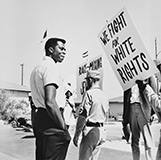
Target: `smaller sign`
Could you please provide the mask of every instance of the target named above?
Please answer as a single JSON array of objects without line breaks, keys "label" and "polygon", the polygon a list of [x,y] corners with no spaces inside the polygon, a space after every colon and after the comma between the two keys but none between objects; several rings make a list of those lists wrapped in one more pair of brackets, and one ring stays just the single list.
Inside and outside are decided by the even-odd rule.
[{"label": "smaller sign", "polygon": [[77,97],[76,101],[79,102],[81,102],[82,98],[83,95],[86,90],[86,83],[85,79],[88,68],[90,70],[98,70],[100,73],[101,74],[100,87],[102,89],[103,72],[102,63],[102,56],[100,55],[90,60],[88,61],[90,62],[85,62],[81,64],[77,67],[77,72],[76,74],[77,78],[76,76],[77,80]]}]

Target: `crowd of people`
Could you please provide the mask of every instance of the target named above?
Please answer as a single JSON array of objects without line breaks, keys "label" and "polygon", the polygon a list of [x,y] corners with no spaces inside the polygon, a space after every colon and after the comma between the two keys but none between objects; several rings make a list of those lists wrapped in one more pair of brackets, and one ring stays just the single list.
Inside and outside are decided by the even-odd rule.
[{"label": "crowd of people", "polygon": [[[41,63],[34,68],[30,77],[30,81],[32,100],[32,120],[33,130],[36,140],[35,144],[36,146],[36,150],[35,154],[36,160],[65,160],[68,150],[69,144],[71,140],[71,137],[69,133],[69,129],[70,125],[76,124],[74,137],[72,141],[76,147],[79,147],[79,160],[88,160],[97,159],[100,150],[100,146],[105,142],[106,131],[106,127],[108,120],[108,114],[109,108],[108,99],[104,92],[101,89],[99,85],[101,78],[100,72],[96,70],[87,70],[86,79],[86,91],[83,95],[81,104],[80,104],[78,116],[75,116],[76,108],[72,96],[72,92],[69,88],[65,93],[65,101],[62,100],[63,95],[60,94],[63,86],[59,69],[57,64],[62,62],[64,60],[66,53],[66,40],[59,38],[49,38],[45,44],[45,55]],[[131,136],[131,144],[133,160],[140,160],[140,154],[139,143],[141,132],[143,136],[145,148],[145,155],[147,160],[161,160],[161,139],[160,137],[158,148],[157,155],[154,154],[154,144],[150,127],[150,121],[152,114],[152,112],[161,115],[161,102],[156,85],[156,77],[153,76],[143,81],[139,80],[136,81],[136,85],[124,92],[124,100],[123,121],[122,121],[124,135],[127,142]],[[158,70],[160,70],[161,63],[157,63]],[[80,136],[81,137],[80,144],[79,141]]]}]

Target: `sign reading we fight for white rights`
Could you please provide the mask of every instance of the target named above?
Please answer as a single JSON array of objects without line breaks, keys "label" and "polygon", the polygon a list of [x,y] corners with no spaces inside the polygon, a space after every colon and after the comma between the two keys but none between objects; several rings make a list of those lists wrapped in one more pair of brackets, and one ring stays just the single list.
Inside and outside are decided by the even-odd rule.
[{"label": "sign reading we fight for white rights", "polygon": [[121,85],[124,91],[125,90],[126,90],[134,85],[136,80],[139,79],[143,80],[158,72],[158,71],[153,61],[149,55],[134,26],[129,16],[125,7],[121,10],[121,11],[116,14],[105,26],[101,31],[98,36],[99,39],[104,49],[108,59],[112,67],[115,74]]}]

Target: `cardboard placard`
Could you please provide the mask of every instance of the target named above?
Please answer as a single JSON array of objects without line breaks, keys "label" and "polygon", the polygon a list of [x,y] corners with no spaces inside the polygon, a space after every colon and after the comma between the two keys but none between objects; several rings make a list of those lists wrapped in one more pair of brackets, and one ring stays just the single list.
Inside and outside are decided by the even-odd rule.
[{"label": "cardboard placard", "polygon": [[126,90],[134,85],[136,80],[138,79],[143,80],[158,72],[158,71],[153,61],[149,55],[148,52],[145,47],[134,26],[125,7],[119,11],[105,26],[101,31],[98,36],[99,40],[101,43],[109,61],[114,72],[124,91],[125,90]]}]

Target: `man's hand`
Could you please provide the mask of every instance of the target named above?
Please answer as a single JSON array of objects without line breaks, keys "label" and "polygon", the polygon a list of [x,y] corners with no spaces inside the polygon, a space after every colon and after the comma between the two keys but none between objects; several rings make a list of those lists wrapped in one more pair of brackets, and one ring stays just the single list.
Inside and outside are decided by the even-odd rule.
[{"label": "man's hand", "polygon": [[86,123],[86,118],[84,116],[80,115],[79,116],[77,120],[76,128],[73,140],[74,145],[75,145],[77,148],[78,144],[79,137]]},{"label": "man's hand", "polygon": [[136,80],[135,82],[138,86],[139,90],[142,92],[145,88],[147,84],[147,82],[145,81],[140,80]]},{"label": "man's hand", "polygon": [[123,140],[124,138],[127,142],[128,143],[129,143],[130,133],[130,128],[128,123],[126,126],[123,126],[123,134],[124,132]]},{"label": "man's hand", "polygon": [[73,141],[73,142],[76,147],[78,147],[78,143],[79,137],[78,136],[74,136]]}]

